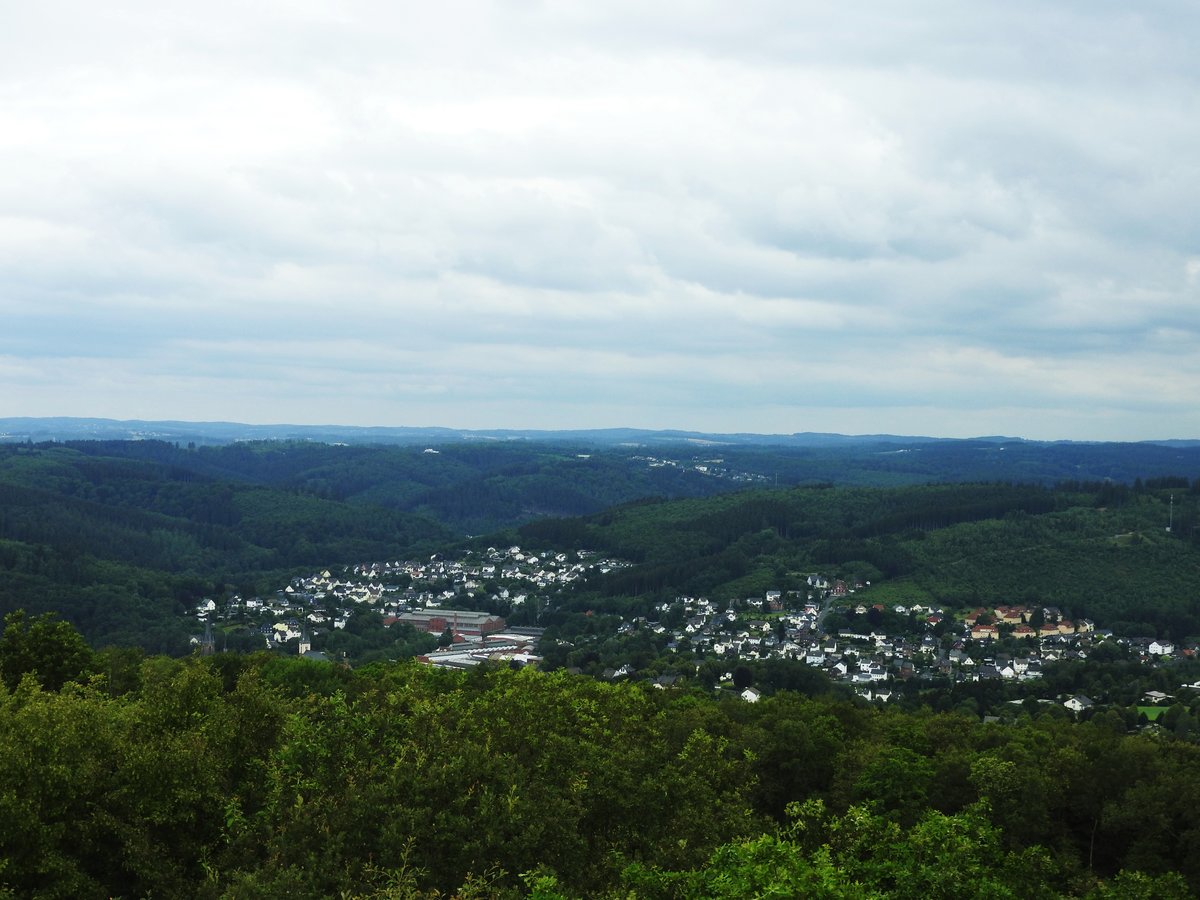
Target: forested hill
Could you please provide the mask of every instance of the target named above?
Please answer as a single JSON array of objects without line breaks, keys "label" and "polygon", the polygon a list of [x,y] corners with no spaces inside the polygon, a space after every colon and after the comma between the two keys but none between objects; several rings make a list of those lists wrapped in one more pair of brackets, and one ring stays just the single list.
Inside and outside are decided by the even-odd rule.
[{"label": "forested hill", "polygon": [[[571,548],[606,549],[640,564],[601,587],[604,602],[633,598],[642,603],[678,592],[754,595],[768,589],[787,589],[799,573],[821,568],[882,584],[878,589],[955,606],[990,600],[1046,599],[1123,630],[1180,636],[1199,633],[1193,563],[1183,564],[1196,532],[1196,491],[1186,478],[1140,477],[1059,489],[1033,486],[951,484],[875,489],[828,486],[832,480],[871,484],[926,480],[932,454],[944,454],[947,479],[1027,460],[1042,481],[1049,470],[1119,469],[1121,456],[1106,461],[1099,448],[1064,448],[1053,467],[1033,462],[1027,446],[939,444],[921,451],[800,449],[722,448],[720,457],[688,447],[651,456],[639,448],[590,452],[577,446],[513,443],[447,445],[439,449],[266,442],[190,448],[154,440],[0,445],[0,609],[61,610],[95,642],[135,643],[149,649],[179,652],[188,636],[179,615],[202,595],[272,592],[299,567],[326,567],[444,550],[468,534],[525,524],[525,534]],[[1187,447],[1138,447],[1164,467]],[[749,486],[815,480],[826,486],[774,491]]]},{"label": "forested hill", "polygon": [[590,517],[532,523],[521,528],[520,539],[538,545],[594,547],[638,563],[593,583],[560,606],[560,617],[584,610],[649,613],[654,604],[681,594],[736,599],[802,588],[806,574],[816,572],[871,585],[864,595],[874,602],[923,602],[960,610],[983,604],[1041,602],[1062,608],[1066,616],[1091,618],[1119,633],[1180,638],[1200,635],[1200,487],[1179,478],[1128,486],[1067,484],[1056,488],[1003,485],[939,485],[883,489],[825,487],[745,492],[716,498],[633,504]]},{"label": "forested hill", "polygon": [[446,544],[455,534],[428,517],[321,497],[308,493],[223,478],[151,460],[110,457],[57,445],[32,448],[0,446],[0,609],[55,610],[72,619],[94,644],[121,643],[168,653],[186,649],[189,627],[181,616],[201,597],[236,590],[248,594],[275,590],[285,574],[298,568],[390,556]]},{"label": "forested hill", "polygon": [[[426,505],[434,515],[472,533],[548,514],[582,514],[641,496],[702,496],[759,481],[780,485],[819,483],[877,485],[994,481],[1052,484],[1065,480],[1132,482],[1171,475],[1200,476],[1200,441],[1087,443],[1026,441],[1012,438],[939,439],[877,435],[723,435],[625,430],[558,432],[456,432],[445,429],[401,429],[408,437],[400,443],[384,429],[290,431],[284,426],[234,426],[207,442],[200,431],[177,430],[173,440],[82,440],[68,437],[65,442],[84,453],[156,460],[192,470],[275,485],[310,486],[345,500],[367,492],[371,500],[410,510]],[[55,433],[60,420],[28,420],[49,427],[4,433],[0,419],[0,446],[23,433]],[[79,425],[58,435],[88,433]],[[187,423],[139,423],[148,426]]]},{"label": "forested hill", "polygon": [[587,513],[646,495],[697,496],[736,489],[740,483],[679,466],[652,466],[623,454],[594,455],[556,446],[458,445],[436,452],[410,447],[358,447],[272,442],[193,448],[155,441],[88,441],[65,444],[0,444],[0,612],[21,608],[36,612],[55,610],[69,617],[93,643],[135,644],[156,652],[183,652],[190,633],[182,615],[203,596],[271,594],[299,570],[427,554],[454,544],[467,533],[528,521],[541,516]]},{"label": "forested hill", "polygon": [[[308,441],[266,441],[190,447],[161,441],[82,441],[20,445],[0,443],[0,458],[66,447],[85,457],[164,465],[172,475],[279,488],[333,500],[370,504],[427,516],[462,534],[479,533],[546,517],[584,515],[644,497],[706,497],[754,486],[820,484],[881,486],[961,482],[997,482],[1050,485],[1066,481],[1108,481],[1132,485],[1137,480],[1173,476],[1200,477],[1200,447],[1141,444],[1044,444],[1002,440],[899,442],[848,439],[844,442],[809,445],[699,445],[686,443],[595,447],[580,441],[502,441],[405,446],[327,444]],[[109,496],[119,497],[124,479],[135,469],[95,465],[85,475],[93,483],[109,477]]]},{"label": "forested hill", "polygon": [[259,442],[185,448],[159,441],[86,441],[34,446],[43,450],[61,445],[84,456],[156,463],[176,473],[300,492],[325,499],[378,506],[422,515],[439,521],[460,534],[493,530],[542,517],[586,514],[646,496],[697,497],[738,489],[743,483],[699,472],[690,464],[652,466],[631,451],[590,453],[576,446],[518,443],[451,444],[439,447],[351,446],[305,442]]}]

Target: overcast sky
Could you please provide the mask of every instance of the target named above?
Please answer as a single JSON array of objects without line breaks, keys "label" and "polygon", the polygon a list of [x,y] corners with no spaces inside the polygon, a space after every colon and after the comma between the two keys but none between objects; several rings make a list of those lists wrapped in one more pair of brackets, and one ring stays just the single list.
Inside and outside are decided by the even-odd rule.
[{"label": "overcast sky", "polygon": [[1126,440],[1200,435],[1200,3],[1083,2],[667,2],[574,0],[416,3],[41,0],[0,6],[0,414],[327,424],[566,428],[622,426],[765,432],[822,431]]}]

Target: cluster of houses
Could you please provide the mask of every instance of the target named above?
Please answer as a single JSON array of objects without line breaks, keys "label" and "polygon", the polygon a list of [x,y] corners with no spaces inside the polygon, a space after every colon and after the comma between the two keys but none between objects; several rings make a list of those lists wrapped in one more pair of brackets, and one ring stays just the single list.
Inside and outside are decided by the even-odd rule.
[{"label": "cluster of houses", "polygon": [[[1031,639],[1088,634],[1095,632],[1095,623],[1088,619],[1082,619],[1075,623],[1067,619],[1057,607],[1042,607],[1040,611],[1023,606],[1000,605],[993,609],[975,608],[964,617],[963,622],[970,630],[972,640],[986,640],[998,638],[1009,634],[1018,639]],[[1010,632],[1005,626],[1012,627]]]},{"label": "cluster of houses", "polygon": [[766,484],[771,480],[765,475],[728,469],[722,458],[704,459],[696,459],[686,462],[668,458],[641,455],[630,457],[635,461],[644,463],[650,468],[670,468],[685,471],[692,471],[710,477],[727,479],[735,482],[749,484]]},{"label": "cluster of houses", "polygon": [[[271,597],[244,597],[234,593],[224,604],[207,597],[194,609],[195,618],[210,631],[213,622],[238,621],[255,625],[269,649],[298,641],[302,653],[320,658],[311,648],[312,637],[330,629],[343,629],[358,610],[372,610],[380,614],[385,628],[401,621],[433,634],[450,633],[453,643],[489,641],[506,628],[502,617],[476,610],[453,608],[457,601],[487,599],[492,606],[519,607],[532,596],[555,591],[595,573],[605,573],[631,565],[626,561],[604,557],[586,549],[569,554],[525,550],[515,546],[468,552],[452,560],[435,555],[427,560],[402,560],[362,563],[335,573],[327,569],[293,579]],[[509,633],[509,642],[523,644],[521,662],[528,661],[540,629],[518,629],[519,634]],[[434,664],[446,662],[448,653],[429,658]],[[197,634],[193,643],[204,644],[206,639]]]},{"label": "cluster of houses", "polygon": [[[618,636],[648,630],[669,653],[726,660],[732,669],[740,661],[783,659],[801,661],[870,700],[889,701],[897,683],[937,677],[958,682],[1036,680],[1047,661],[1085,659],[1096,642],[1114,638],[1087,619],[1072,620],[1054,606],[999,605],[955,615],[938,607],[920,604],[867,604],[852,596],[867,586],[812,574],[802,591],[767,591],[761,596],[720,603],[703,597],[680,597],[654,606],[654,620],[642,615],[620,622]],[[461,668],[497,660],[519,665],[538,663],[537,643],[542,629],[509,627],[500,615],[458,607],[464,597],[473,600],[468,606],[518,607],[534,598],[547,601],[557,591],[591,575],[631,565],[584,549],[573,553],[531,551],[513,546],[466,552],[459,557],[363,563],[335,573],[327,570],[296,578],[270,598],[231,596],[223,606],[206,599],[195,612],[205,626],[222,619],[248,621],[257,627],[268,647],[298,642],[299,652],[320,658],[312,649],[312,637],[326,630],[344,628],[359,609],[378,611],[386,628],[400,621],[448,639],[442,648],[421,658],[431,665]],[[1177,647],[1167,640],[1119,639],[1149,664],[1195,654],[1197,648]],[[606,669],[605,678],[637,677],[631,666]],[[831,611],[849,627],[825,628]],[[744,699],[754,703],[760,693],[753,686],[740,691]],[[1087,709],[1090,699],[1070,698],[1068,708]]]},{"label": "cluster of houses", "polygon": [[[361,587],[365,580],[368,591],[378,588],[381,593],[395,593],[404,603],[434,606],[464,594],[471,598],[487,593],[490,599],[507,601],[512,606],[522,605],[531,593],[566,587],[594,573],[605,573],[631,565],[626,561],[602,557],[592,551],[582,550],[572,553],[524,550],[515,545],[504,549],[490,547],[481,552],[469,551],[454,559],[446,559],[436,554],[428,560],[413,560],[365,564],[353,567],[345,577],[348,581]],[[388,591],[386,582],[396,580],[399,576],[406,576],[410,587]],[[488,593],[492,584],[497,587]]]},{"label": "cluster of houses", "polygon": [[[1157,664],[1178,656],[1193,656],[1196,648],[1178,648],[1168,640],[1116,638],[1087,619],[1070,620],[1056,607],[999,606],[977,609],[957,617],[940,608],[921,604],[884,606],[844,600],[854,590],[816,574],[808,579],[812,593],[769,591],[765,595],[721,604],[702,597],[682,597],[656,606],[657,622],[640,616],[620,623],[618,634],[630,634],[643,628],[665,639],[667,652],[726,659],[730,662],[789,658],[823,670],[831,680],[849,685],[869,700],[890,700],[896,682],[937,677],[957,682],[1000,681],[1029,681],[1039,679],[1046,662],[1085,658],[1097,641],[1114,640],[1133,649],[1144,663]],[[849,619],[851,627],[828,632],[821,624],[832,608]],[[757,689],[742,689],[743,698],[752,702],[759,698]],[[627,668],[604,673],[608,678],[634,674]],[[903,629],[889,631],[885,622],[903,622]],[[1088,700],[1072,698],[1067,705],[1070,710]],[[864,627],[874,611],[878,627]]]}]

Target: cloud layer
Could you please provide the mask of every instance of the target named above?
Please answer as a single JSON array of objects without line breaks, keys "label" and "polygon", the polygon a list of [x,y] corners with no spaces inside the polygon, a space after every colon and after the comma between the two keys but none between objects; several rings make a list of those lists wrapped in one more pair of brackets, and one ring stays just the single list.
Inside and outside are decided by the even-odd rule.
[{"label": "cloud layer", "polygon": [[563,2],[327,3],[86,4],[64,0],[0,12],[0,412],[8,414],[479,427],[635,426],[782,432],[810,430],[1113,439],[1200,435],[1200,62],[1200,10],[1182,2],[1144,10],[1111,3],[862,3],[844,11],[798,2],[644,4]]}]

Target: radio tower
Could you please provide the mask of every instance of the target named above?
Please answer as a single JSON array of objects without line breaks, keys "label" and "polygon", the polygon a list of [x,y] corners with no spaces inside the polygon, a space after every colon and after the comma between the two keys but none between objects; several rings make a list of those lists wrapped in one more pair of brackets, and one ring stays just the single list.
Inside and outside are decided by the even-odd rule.
[{"label": "radio tower", "polygon": [[1169,523],[1166,529],[1168,533],[1172,532],[1173,522],[1173,494],[1170,495],[1169,514]]}]

